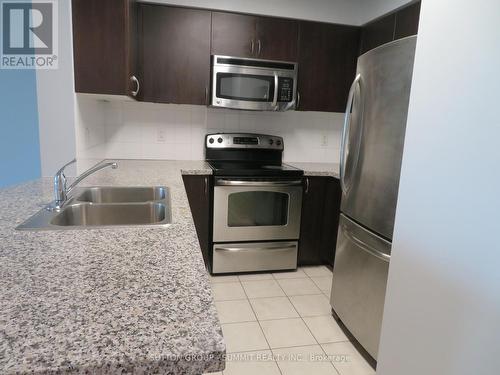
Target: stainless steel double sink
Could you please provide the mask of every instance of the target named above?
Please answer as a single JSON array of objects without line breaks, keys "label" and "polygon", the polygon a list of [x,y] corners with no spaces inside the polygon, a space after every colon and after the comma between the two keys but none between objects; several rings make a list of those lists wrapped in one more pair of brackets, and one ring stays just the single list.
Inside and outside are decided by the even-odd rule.
[{"label": "stainless steel double sink", "polygon": [[60,210],[43,209],[15,229],[22,230],[52,230],[101,228],[113,226],[149,226],[167,225],[171,223],[171,210],[169,189],[165,187],[89,187],[87,188],[79,188]]}]

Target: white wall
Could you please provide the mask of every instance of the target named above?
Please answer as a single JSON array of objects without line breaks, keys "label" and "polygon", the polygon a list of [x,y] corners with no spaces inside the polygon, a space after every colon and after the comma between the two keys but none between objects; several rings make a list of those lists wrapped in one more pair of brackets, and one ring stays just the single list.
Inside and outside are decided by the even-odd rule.
[{"label": "white wall", "polygon": [[284,113],[239,111],[209,108],[202,106],[143,103],[128,101],[114,101],[108,102],[98,101],[91,96],[77,95],[77,146],[79,158],[167,159],[188,160],[199,160],[204,158],[204,137],[207,133],[220,132],[256,132],[283,136],[285,143],[284,159],[288,161],[338,162],[341,125],[343,120],[343,114],[314,112],[288,112]]},{"label": "white wall", "polygon": [[[74,115],[74,90],[73,67],[72,40],[71,9],[71,1],[61,0],[58,7],[59,49],[58,70],[37,70],[37,86],[41,164],[42,176],[49,176],[54,174],[62,165],[75,158],[76,153]],[[68,168],[68,175],[74,174],[75,168]]]},{"label": "white wall", "polygon": [[451,375],[490,375],[500,373],[500,243],[498,239],[500,204],[500,117],[498,111],[500,101],[498,68],[500,64],[500,2],[496,0],[457,1],[449,0],[423,0],[399,196],[393,247],[380,349],[378,375],[417,375],[428,374]]},{"label": "white wall", "polygon": [[238,12],[285,17],[326,22],[354,25],[361,25],[382,15],[411,2],[411,0],[292,0],[141,0],[145,2],[160,3],[194,7],[225,10]]}]

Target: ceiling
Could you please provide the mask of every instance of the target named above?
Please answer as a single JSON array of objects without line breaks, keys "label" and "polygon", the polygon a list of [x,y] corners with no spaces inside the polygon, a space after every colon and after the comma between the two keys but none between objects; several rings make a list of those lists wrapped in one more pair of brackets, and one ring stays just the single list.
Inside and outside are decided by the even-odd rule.
[{"label": "ceiling", "polygon": [[413,2],[412,0],[142,0],[142,2],[161,3],[201,8],[225,10],[246,13],[276,16],[353,25],[362,25],[406,4]]}]

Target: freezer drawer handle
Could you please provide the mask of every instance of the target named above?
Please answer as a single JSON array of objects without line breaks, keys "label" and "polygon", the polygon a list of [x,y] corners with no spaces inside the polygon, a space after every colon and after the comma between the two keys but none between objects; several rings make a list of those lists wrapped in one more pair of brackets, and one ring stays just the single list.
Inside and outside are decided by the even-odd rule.
[{"label": "freezer drawer handle", "polygon": [[368,253],[386,262],[390,262],[390,260],[391,256],[373,248],[365,242],[356,237],[344,226],[343,229],[344,229],[344,233],[349,239],[355,243],[362,249]]},{"label": "freezer drawer handle", "polygon": [[292,245],[278,246],[255,247],[242,248],[236,247],[225,247],[217,246],[216,245],[215,250],[226,251],[237,252],[242,251],[246,251],[250,250],[252,251],[259,250],[257,251],[274,250],[282,250],[295,249],[297,245],[293,244]]}]

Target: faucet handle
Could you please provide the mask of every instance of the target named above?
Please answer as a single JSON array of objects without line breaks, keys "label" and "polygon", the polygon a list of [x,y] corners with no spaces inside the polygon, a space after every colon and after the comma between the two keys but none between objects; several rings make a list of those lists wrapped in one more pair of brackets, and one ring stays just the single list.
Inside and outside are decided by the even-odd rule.
[{"label": "faucet handle", "polygon": [[72,160],[64,165],[57,171],[56,176],[59,175],[63,175],[64,173],[65,168],[74,163],[76,163],[76,158]]}]

